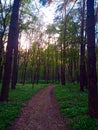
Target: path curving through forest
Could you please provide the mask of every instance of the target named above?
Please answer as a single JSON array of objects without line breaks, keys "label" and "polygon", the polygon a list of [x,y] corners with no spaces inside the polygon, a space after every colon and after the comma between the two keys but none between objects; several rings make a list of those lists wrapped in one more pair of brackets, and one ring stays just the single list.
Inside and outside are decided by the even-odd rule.
[{"label": "path curving through forest", "polygon": [[11,127],[10,126],[9,130],[68,130],[61,116],[58,108],[57,101],[55,100],[53,92],[54,87],[53,85],[51,86],[45,87],[45,88],[41,90],[36,94],[32,98],[21,111],[20,115],[19,116],[15,121]]}]

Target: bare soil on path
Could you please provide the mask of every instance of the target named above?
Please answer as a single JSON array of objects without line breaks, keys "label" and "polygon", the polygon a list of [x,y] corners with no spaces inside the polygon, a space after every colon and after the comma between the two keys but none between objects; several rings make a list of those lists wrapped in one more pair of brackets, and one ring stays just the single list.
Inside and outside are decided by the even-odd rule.
[{"label": "bare soil on path", "polygon": [[68,130],[60,114],[57,102],[55,99],[53,92],[54,86],[49,86],[41,90],[36,94],[31,99],[26,105],[24,108],[23,107],[19,116],[15,121],[13,124],[8,130]]}]

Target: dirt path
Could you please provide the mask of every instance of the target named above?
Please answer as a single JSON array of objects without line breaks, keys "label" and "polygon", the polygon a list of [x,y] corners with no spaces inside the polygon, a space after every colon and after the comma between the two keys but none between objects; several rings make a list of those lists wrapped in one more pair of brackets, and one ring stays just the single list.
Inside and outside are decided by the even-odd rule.
[{"label": "dirt path", "polygon": [[19,118],[16,119],[13,125],[9,130],[68,130],[65,125],[63,121],[59,112],[59,111],[56,100],[54,99],[53,90],[54,86],[50,86],[48,87],[47,87],[41,90],[33,97],[32,98],[28,103],[22,110],[20,115]]}]

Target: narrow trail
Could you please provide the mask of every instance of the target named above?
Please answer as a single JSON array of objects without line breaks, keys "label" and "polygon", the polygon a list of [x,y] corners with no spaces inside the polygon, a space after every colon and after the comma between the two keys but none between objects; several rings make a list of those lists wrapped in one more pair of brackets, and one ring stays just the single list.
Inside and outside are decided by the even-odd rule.
[{"label": "narrow trail", "polygon": [[62,118],[61,117],[58,107],[57,102],[54,97],[53,92],[54,86],[49,86],[41,90],[36,94],[32,98],[27,104],[21,111],[20,115],[19,116],[15,121],[13,124],[8,130],[68,130],[64,123]]}]

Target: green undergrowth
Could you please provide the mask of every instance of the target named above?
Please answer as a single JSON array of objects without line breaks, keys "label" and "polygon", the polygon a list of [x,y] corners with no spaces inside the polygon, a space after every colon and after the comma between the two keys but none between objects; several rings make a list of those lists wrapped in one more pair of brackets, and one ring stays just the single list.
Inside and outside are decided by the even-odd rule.
[{"label": "green undergrowth", "polygon": [[27,84],[23,86],[24,85],[18,84],[16,88],[16,90],[10,90],[9,97],[9,102],[7,103],[1,103],[0,106],[0,130],[6,130],[8,126],[9,127],[10,126],[13,120],[17,117],[18,117],[20,110],[23,106],[25,106],[26,101],[28,101],[32,96],[33,95],[40,89],[46,86],[46,85],[41,84],[37,85],[35,83],[35,86],[32,90],[32,86],[31,84]]},{"label": "green undergrowth", "polygon": [[88,96],[87,91],[83,92],[79,92],[79,84],[73,83],[75,84],[66,84],[65,86],[57,85],[55,88],[55,96],[57,99],[59,104],[60,110],[65,121],[65,122],[70,130],[98,130],[98,121],[89,117],[87,113],[88,112],[87,108],[88,104],[87,105],[88,101]]}]

